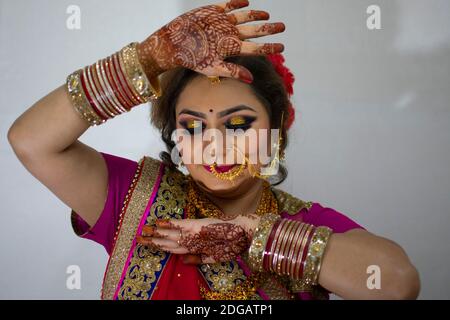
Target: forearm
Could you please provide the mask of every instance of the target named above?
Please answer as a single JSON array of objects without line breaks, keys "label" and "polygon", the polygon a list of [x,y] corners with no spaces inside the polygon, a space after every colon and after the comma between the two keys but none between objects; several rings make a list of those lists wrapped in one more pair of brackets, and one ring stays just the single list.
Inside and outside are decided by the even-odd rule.
[{"label": "forearm", "polygon": [[[273,272],[288,277],[295,282],[299,281],[305,285],[319,285],[345,299],[413,299],[417,297],[420,285],[418,274],[416,270],[401,247],[389,240],[374,235],[362,229],[357,229],[342,233],[333,233],[328,227],[319,227],[288,219],[281,219],[276,215],[267,215],[260,219],[249,219],[245,217],[239,217],[236,222],[251,230],[252,242],[248,251],[250,267],[255,271],[264,271]],[[373,286],[373,277],[380,277],[380,286]],[[373,268],[380,273],[373,274]]]},{"label": "forearm", "polygon": [[[409,260],[403,249],[393,242],[360,229],[356,229],[340,234],[335,233],[331,236],[324,254],[319,279],[319,284],[341,297],[347,299],[415,299],[418,295],[420,284],[418,274],[416,270]],[[380,277],[380,288],[369,286],[372,282],[369,276]],[[381,272],[375,275],[370,266]]]},{"label": "forearm", "polygon": [[19,155],[33,154],[33,155],[57,153],[62,151],[72,144],[89,128],[89,124],[84,121],[76,112],[73,108],[72,104],[65,90],[65,85],[62,85],[38,101],[17,118],[9,130],[8,134],[8,138],[15,152]]}]

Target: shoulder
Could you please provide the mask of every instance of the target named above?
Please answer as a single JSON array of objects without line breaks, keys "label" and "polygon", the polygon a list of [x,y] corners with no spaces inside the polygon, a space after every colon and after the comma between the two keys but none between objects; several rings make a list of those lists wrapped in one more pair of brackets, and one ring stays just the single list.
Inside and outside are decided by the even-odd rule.
[{"label": "shoulder", "polygon": [[335,232],[341,233],[358,228],[365,229],[361,225],[347,215],[332,208],[326,206],[319,202],[307,201],[301,199],[289,193],[273,187],[272,189],[279,203],[280,213],[282,217],[299,220],[317,226],[328,226]]},{"label": "shoulder", "polygon": [[280,189],[272,187],[272,191],[277,199],[279,207],[279,212],[284,213],[290,215],[295,215],[304,210],[309,211],[313,203],[310,201],[304,201],[293,195]]}]

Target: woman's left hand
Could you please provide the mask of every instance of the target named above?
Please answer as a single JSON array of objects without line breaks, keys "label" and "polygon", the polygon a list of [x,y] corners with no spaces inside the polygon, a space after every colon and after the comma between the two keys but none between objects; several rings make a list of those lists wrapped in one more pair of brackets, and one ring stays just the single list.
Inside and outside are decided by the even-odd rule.
[{"label": "woman's left hand", "polygon": [[194,263],[192,264],[223,262],[233,260],[249,248],[252,240],[254,230],[258,225],[260,217],[252,214],[248,215],[241,215],[225,220],[213,218],[193,219],[179,219],[157,220],[155,227],[149,226],[143,226],[142,235],[137,237],[137,242],[144,245],[152,247],[175,254],[182,254],[186,256],[183,259],[185,263]]}]

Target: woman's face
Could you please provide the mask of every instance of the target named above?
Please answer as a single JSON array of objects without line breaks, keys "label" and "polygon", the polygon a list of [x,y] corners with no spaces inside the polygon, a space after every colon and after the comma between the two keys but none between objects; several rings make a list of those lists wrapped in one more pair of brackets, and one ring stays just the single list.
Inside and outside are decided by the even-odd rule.
[{"label": "woman's face", "polygon": [[[257,157],[260,143],[270,146],[268,137],[270,126],[269,116],[264,106],[252,91],[250,86],[238,80],[226,78],[221,80],[220,84],[213,84],[206,76],[200,75],[190,81],[180,95],[176,107],[176,129],[186,129],[183,139],[177,140],[184,164],[191,175],[205,191],[225,197],[239,194],[245,188],[251,187],[257,180],[250,173],[260,168],[261,158]],[[209,164],[216,162],[219,166],[218,170],[226,172],[232,165],[239,166],[243,161],[243,154],[253,162],[251,166],[247,166],[243,173],[231,181],[223,180],[215,176],[209,168]],[[230,134],[231,130],[237,130],[241,133]]]}]

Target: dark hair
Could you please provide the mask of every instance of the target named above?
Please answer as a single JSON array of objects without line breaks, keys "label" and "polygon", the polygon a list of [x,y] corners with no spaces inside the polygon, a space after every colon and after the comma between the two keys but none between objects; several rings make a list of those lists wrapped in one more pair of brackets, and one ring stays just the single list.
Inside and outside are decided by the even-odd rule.
[{"label": "dark hair", "polygon": [[[282,137],[281,150],[284,151],[287,145],[287,138],[286,129],[284,125],[280,128],[283,112],[285,121],[288,113],[289,98],[282,79],[273,66],[271,61],[264,56],[235,56],[226,58],[225,61],[234,63],[246,67],[253,75],[255,81],[250,85],[253,92],[265,107],[269,115],[271,129],[280,129],[280,134]],[[175,111],[177,102],[181,93],[189,82],[200,74],[189,69],[183,68],[177,68],[166,72],[161,77],[161,87],[163,95],[157,100],[152,103],[150,118],[152,123],[161,133],[162,139],[166,145],[168,152],[161,152],[160,157],[165,164],[171,167],[175,167],[170,155],[175,143],[171,139],[172,132],[176,129],[176,115]],[[272,185],[277,185],[283,182],[287,176],[287,171],[285,167],[280,165],[280,169],[275,179],[271,181]]]}]

